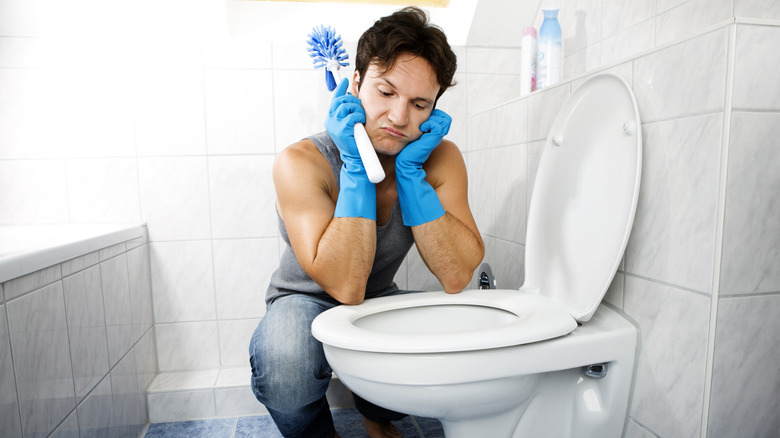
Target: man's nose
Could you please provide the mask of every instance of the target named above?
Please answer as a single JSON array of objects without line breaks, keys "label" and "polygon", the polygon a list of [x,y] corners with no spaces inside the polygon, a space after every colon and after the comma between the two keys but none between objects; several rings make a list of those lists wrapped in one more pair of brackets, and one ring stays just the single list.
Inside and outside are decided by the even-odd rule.
[{"label": "man's nose", "polygon": [[391,122],[397,126],[405,126],[408,122],[408,106],[404,103],[399,101],[395,103],[391,108],[388,117]]}]

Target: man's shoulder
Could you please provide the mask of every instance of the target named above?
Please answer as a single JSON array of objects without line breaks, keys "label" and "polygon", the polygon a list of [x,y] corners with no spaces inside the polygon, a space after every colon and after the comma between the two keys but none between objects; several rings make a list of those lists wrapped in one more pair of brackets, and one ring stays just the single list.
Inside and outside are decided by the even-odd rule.
[{"label": "man's shoulder", "polygon": [[450,164],[453,160],[458,161],[462,161],[463,159],[462,153],[459,147],[451,141],[444,139],[433,151],[430,156],[430,159],[436,163],[441,162],[441,164]]},{"label": "man's shoulder", "polygon": [[315,143],[308,139],[303,139],[284,148],[277,156],[274,163],[274,170],[275,180],[279,183],[279,179],[287,181],[301,181],[313,178],[330,182],[333,178],[333,174],[330,165],[325,157],[320,151]]}]

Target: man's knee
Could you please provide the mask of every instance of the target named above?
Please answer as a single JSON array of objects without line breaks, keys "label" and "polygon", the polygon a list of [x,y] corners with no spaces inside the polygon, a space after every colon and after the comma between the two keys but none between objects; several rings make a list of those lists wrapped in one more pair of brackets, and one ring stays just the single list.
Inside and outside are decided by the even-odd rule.
[{"label": "man's knee", "polygon": [[292,339],[281,340],[277,338],[268,339],[257,332],[250,346],[251,384],[256,398],[268,408],[282,412],[291,411],[311,403],[321,398],[326,392],[331,376],[331,371],[321,351],[321,346],[307,342],[298,342]]}]

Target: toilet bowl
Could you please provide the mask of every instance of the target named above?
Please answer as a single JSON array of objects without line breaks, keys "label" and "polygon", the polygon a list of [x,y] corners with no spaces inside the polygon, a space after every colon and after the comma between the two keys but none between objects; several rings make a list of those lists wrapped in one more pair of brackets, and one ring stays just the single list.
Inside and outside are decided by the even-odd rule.
[{"label": "toilet bowl", "polygon": [[426,292],[373,299],[356,306],[340,306],[322,313],[312,324],[312,334],[322,343],[329,363],[344,384],[365,399],[392,410],[441,420],[447,438],[546,436],[565,437],[619,437],[623,430],[633,372],[637,335],[635,327],[614,310],[600,304],[616,272],[628,240],[637,203],[641,168],[641,125],[634,95],[624,80],[613,74],[601,74],[586,81],[567,99],[553,123],[541,157],[529,208],[526,235],[525,282],[519,290],[469,290],[456,294]]}]

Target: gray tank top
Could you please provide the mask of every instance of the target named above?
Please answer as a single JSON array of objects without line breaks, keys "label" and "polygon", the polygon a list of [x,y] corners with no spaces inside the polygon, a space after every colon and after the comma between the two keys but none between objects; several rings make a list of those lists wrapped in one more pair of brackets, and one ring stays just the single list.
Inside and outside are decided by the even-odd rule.
[{"label": "gray tank top", "polygon": [[[398,289],[393,279],[407,253],[414,242],[411,228],[403,225],[399,204],[397,200],[392,208],[390,218],[387,224],[377,227],[377,246],[374,264],[367,283],[366,298],[371,298],[380,294]],[[282,238],[286,244],[282,254],[279,267],[272,275],[266,295],[266,304],[270,304],[279,297],[296,293],[316,294],[335,302],[322,288],[308,276],[298,262],[290,244],[285,224],[277,212],[278,222]],[[338,183],[340,178],[340,170],[343,163],[338,150],[326,131],[307,138],[312,141],[327,160],[331,167]]]}]

